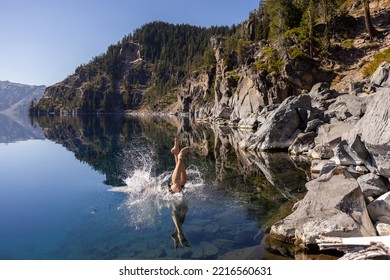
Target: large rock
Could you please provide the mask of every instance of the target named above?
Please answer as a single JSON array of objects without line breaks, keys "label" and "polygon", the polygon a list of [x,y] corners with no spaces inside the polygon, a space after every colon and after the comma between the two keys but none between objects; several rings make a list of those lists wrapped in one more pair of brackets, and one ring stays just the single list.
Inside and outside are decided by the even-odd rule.
[{"label": "large rock", "polygon": [[389,236],[390,234],[390,225],[385,223],[378,222],[375,226],[379,236]]},{"label": "large rock", "polygon": [[252,150],[263,150],[282,149],[286,149],[291,145],[298,134],[305,129],[307,121],[307,116],[305,112],[310,110],[311,106],[311,98],[307,95],[299,95],[301,96],[287,98],[277,109],[271,112],[265,121],[257,131],[248,139],[248,148]]},{"label": "large rock", "polygon": [[334,154],[333,149],[339,144],[341,140],[343,135],[349,132],[353,127],[353,125],[349,123],[338,121],[336,121],[329,124],[324,124],[319,128],[317,137],[315,139],[315,143],[314,152],[312,156],[316,158],[325,159],[333,158]]},{"label": "large rock", "polygon": [[354,95],[348,94],[344,94],[336,98],[335,102],[330,105],[328,109],[325,113],[325,115],[328,119],[335,118],[340,121],[344,121],[348,119],[357,120],[361,118],[365,114],[366,110],[367,104],[371,99],[370,95],[367,95],[367,97],[359,97]]},{"label": "large rock", "polygon": [[314,146],[314,140],[316,136],[316,132],[310,132],[306,133],[300,133],[296,138],[289,148],[288,151],[290,154],[294,155],[307,154]]},{"label": "large rock", "polygon": [[345,140],[340,141],[333,150],[334,155],[332,159],[337,165],[349,166],[352,165],[356,166],[361,165],[363,164],[362,160],[353,152],[349,146],[347,141]]},{"label": "large rock", "polygon": [[385,87],[390,87],[390,62],[383,62],[377,69],[374,73],[370,79],[370,83],[371,83],[376,86]]},{"label": "large rock", "polygon": [[378,91],[373,99],[368,105],[366,114],[358,121],[355,127],[350,133],[348,137],[348,142],[354,152],[355,151],[368,167],[371,166],[371,171],[375,171],[386,177],[390,177],[390,107],[390,88],[383,88]]},{"label": "large rock", "polygon": [[306,184],[308,191],[304,199],[300,201],[295,211],[284,219],[278,222],[271,227],[271,236],[282,241],[303,245],[316,244],[316,240],[322,235],[327,236],[350,237],[371,236],[376,235],[376,231],[371,221],[367,211],[365,201],[361,190],[357,182],[348,172],[341,168],[337,168],[330,172]]},{"label": "large rock", "polygon": [[254,72],[250,69],[244,68],[243,70],[235,74],[231,74],[219,75],[215,87],[216,97],[215,101],[214,114],[216,118],[223,118],[232,121],[243,120],[258,113],[268,105],[279,104],[289,96],[290,89],[284,80],[274,78],[272,75],[265,76]]},{"label": "large rock", "polygon": [[387,192],[372,202],[367,206],[367,209],[372,220],[377,221],[379,217],[383,216],[388,217],[390,217],[390,192]]},{"label": "large rock", "polygon": [[250,75],[246,75],[240,79],[237,86],[236,94],[232,98],[233,117],[234,118],[238,118],[240,119],[245,118],[254,113],[256,113],[262,109],[266,103],[264,100],[264,96],[261,92],[258,84],[257,79]]},{"label": "large rock", "polygon": [[380,196],[389,191],[389,190],[388,186],[387,188],[388,180],[385,181],[384,179],[377,175],[370,173],[358,177],[357,181],[362,190],[365,197],[376,197]]},{"label": "large rock", "polygon": [[335,100],[335,98],[339,95],[335,90],[331,89],[330,88],[330,84],[325,82],[321,82],[323,83],[318,83],[313,86],[309,93],[309,94],[312,99],[313,107],[316,107],[322,110],[326,110]]}]

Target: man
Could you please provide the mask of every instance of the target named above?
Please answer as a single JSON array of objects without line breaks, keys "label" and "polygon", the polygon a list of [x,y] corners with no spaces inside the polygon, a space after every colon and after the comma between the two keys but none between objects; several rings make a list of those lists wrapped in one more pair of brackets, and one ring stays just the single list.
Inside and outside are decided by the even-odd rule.
[{"label": "man", "polygon": [[171,152],[174,156],[176,165],[172,175],[172,185],[169,186],[169,191],[172,193],[178,193],[182,191],[187,181],[187,177],[186,170],[184,163],[184,160],[190,151],[190,147],[186,147],[180,150],[180,146],[176,137],[174,140],[174,146],[171,150]]}]

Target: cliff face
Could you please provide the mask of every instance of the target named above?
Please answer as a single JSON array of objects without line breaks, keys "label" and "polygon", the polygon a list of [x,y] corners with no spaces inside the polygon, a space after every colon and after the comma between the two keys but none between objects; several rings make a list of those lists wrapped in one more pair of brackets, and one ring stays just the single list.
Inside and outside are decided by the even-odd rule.
[{"label": "cliff face", "polygon": [[239,61],[240,57],[236,54],[230,55],[229,60],[238,61],[232,65],[228,64],[220,39],[212,38],[210,43],[214,50],[216,63],[212,71],[199,73],[190,77],[179,91],[178,96],[178,110],[188,113],[196,119],[206,119],[228,124],[251,127],[255,127],[261,118],[261,112],[283,102],[287,97],[297,95],[305,91],[309,91],[314,84],[323,81],[331,81],[333,74],[320,69],[314,61],[308,60],[304,61],[300,58],[288,61],[281,70],[272,72],[256,68],[256,62],[266,60],[264,53],[270,46],[259,43],[254,43],[246,47],[246,60]]}]

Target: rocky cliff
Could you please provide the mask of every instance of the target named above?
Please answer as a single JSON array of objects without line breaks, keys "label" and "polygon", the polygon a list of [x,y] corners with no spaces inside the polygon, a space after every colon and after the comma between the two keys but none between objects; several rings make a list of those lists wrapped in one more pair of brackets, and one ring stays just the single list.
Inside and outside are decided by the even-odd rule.
[{"label": "rocky cliff", "polygon": [[[271,234],[274,238],[297,245],[306,246],[315,245],[323,236],[352,237],[384,236],[390,234],[389,209],[390,179],[389,164],[389,111],[390,89],[388,85],[390,69],[390,62],[383,62],[374,74],[361,82],[354,92],[342,93],[334,91],[326,84],[319,84],[313,87],[309,94],[286,99],[280,106],[271,113],[258,132],[243,141],[247,149],[266,150],[276,148],[288,148],[291,155],[308,157],[311,162],[312,180],[305,185],[308,191],[304,199],[295,205],[293,213],[272,226]],[[279,127],[280,123],[288,123],[288,129]]]},{"label": "rocky cliff", "polygon": [[[176,25],[160,22],[147,24],[109,48],[106,53],[77,68],[75,72],[63,81],[47,88],[44,96],[32,110],[36,113],[44,114],[49,113],[67,114],[88,113],[115,113],[148,111],[178,114],[185,113],[197,119],[205,119],[228,125],[256,128],[264,121],[263,117],[267,110],[284,101],[287,97],[310,91],[313,85],[319,82],[328,82],[336,89],[344,91],[350,82],[359,78],[360,68],[388,43],[388,36],[384,32],[388,26],[389,4],[386,0],[371,2],[372,20],[380,35],[372,40],[365,35],[362,1],[332,7],[333,11],[332,22],[324,22],[311,26],[305,15],[310,7],[294,3],[296,11],[301,17],[301,22],[295,21],[274,35],[272,20],[290,20],[286,12],[286,18],[279,18],[261,2],[258,10],[251,13],[248,20],[241,24],[231,27],[201,28],[185,25]],[[285,9],[292,5],[279,7]],[[318,17],[319,22],[324,20]]]}]

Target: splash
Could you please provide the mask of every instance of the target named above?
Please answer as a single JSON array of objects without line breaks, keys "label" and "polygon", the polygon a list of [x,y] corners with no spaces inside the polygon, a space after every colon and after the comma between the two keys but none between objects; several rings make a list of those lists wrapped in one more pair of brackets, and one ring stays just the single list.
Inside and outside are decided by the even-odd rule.
[{"label": "splash", "polygon": [[188,178],[185,188],[182,193],[173,194],[169,193],[167,187],[172,175],[172,171],[167,171],[158,175],[154,175],[154,170],[155,162],[153,159],[153,153],[151,149],[147,149],[149,153],[141,153],[138,151],[128,154],[131,159],[127,165],[129,176],[124,180],[125,185],[121,187],[112,187],[110,191],[123,193],[127,196],[126,200],[119,208],[126,210],[126,214],[129,219],[129,224],[137,229],[144,228],[161,220],[162,211],[167,208],[171,207],[172,203],[179,203],[184,200],[196,196],[198,200],[202,195],[201,189],[204,184],[201,173],[197,167],[193,165],[188,166],[186,170]]}]

